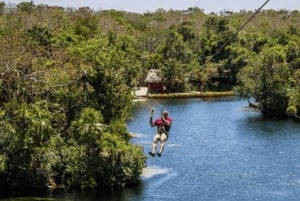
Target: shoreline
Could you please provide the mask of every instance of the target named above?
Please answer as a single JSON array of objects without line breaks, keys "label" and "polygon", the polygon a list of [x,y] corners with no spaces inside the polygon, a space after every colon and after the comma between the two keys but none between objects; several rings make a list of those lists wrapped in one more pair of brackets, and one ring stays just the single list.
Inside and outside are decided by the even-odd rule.
[{"label": "shoreline", "polygon": [[[174,93],[155,94],[150,94],[150,93],[145,97],[143,98],[155,99],[172,98],[189,98],[206,97],[222,97],[231,96],[235,96],[234,92],[233,91],[215,92],[207,91],[209,92],[200,92],[192,91],[192,92]],[[137,98],[139,98],[138,96]]]}]

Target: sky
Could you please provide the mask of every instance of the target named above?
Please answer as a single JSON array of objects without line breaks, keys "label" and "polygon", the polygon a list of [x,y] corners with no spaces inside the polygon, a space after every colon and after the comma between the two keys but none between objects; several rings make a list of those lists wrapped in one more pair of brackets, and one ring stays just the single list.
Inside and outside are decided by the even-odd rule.
[{"label": "sky", "polygon": [[[35,5],[42,4],[46,4],[50,6],[58,6],[74,8],[84,7],[88,7],[93,10],[103,10],[112,9],[130,12],[144,13],[147,12],[153,12],[161,8],[165,10],[185,10],[191,7],[197,7],[204,10],[205,13],[209,13],[213,12],[218,13],[222,11],[229,11],[238,12],[241,10],[251,10],[253,11],[263,5],[267,0],[33,0]],[[300,0],[270,0],[263,9],[271,9],[278,10],[282,9],[287,10],[300,10]],[[7,4],[11,3],[16,4],[27,1],[29,2],[32,0],[3,0]]]}]

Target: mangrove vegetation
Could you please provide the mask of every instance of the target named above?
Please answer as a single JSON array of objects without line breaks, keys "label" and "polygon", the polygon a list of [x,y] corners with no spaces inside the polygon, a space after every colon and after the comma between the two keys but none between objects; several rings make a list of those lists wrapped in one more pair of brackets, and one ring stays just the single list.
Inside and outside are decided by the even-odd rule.
[{"label": "mangrove vegetation", "polygon": [[118,188],[137,183],[145,163],[145,156],[141,147],[130,143],[131,137],[126,128],[126,122],[130,117],[133,97],[132,90],[136,87],[144,85],[144,80],[148,70],[153,69],[161,70],[166,93],[181,93],[191,91],[203,92],[208,91],[234,91],[236,95],[254,102],[265,117],[300,117],[300,11],[264,10],[256,15],[243,29],[236,34],[240,27],[254,12],[243,10],[237,13],[227,11],[206,14],[201,9],[196,7],[181,11],[160,9],[142,14],[123,11],[109,10],[96,11],[86,7],[76,9],[72,8],[52,7],[45,5],[36,5],[32,2],[24,2],[16,5],[0,2],[0,186],[0,195],[17,193],[34,189],[44,190],[48,188],[79,189],[95,189]]}]

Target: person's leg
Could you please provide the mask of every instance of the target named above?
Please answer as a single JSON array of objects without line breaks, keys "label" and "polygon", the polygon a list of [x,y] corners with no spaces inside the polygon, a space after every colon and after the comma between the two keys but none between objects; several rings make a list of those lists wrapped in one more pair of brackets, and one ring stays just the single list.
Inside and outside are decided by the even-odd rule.
[{"label": "person's leg", "polygon": [[156,154],[159,156],[161,156],[165,146],[165,142],[167,141],[167,135],[163,133],[162,135],[161,133],[161,139],[160,137],[161,142],[160,145],[160,149],[158,153]]},{"label": "person's leg", "polygon": [[153,141],[152,147],[152,151],[148,153],[152,156],[155,156],[155,153],[157,148],[157,144],[160,138],[160,135],[159,134],[155,134]]},{"label": "person's leg", "polygon": [[154,154],[156,151],[157,145],[157,141],[153,141],[152,148],[152,153]]}]

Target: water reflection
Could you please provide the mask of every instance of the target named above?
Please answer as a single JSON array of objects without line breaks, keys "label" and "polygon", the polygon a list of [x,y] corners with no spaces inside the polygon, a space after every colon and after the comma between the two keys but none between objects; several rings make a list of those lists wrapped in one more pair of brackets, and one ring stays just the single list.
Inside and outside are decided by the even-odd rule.
[{"label": "water reflection", "polygon": [[57,201],[126,201],[139,200],[141,195],[143,194],[143,185],[142,180],[139,184],[133,187],[120,190],[105,191],[101,192],[97,191],[90,191],[82,192],[78,191],[69,193],[63,192],[53,192],[48,194],[47,196],[48,198],[52,198]]}]

